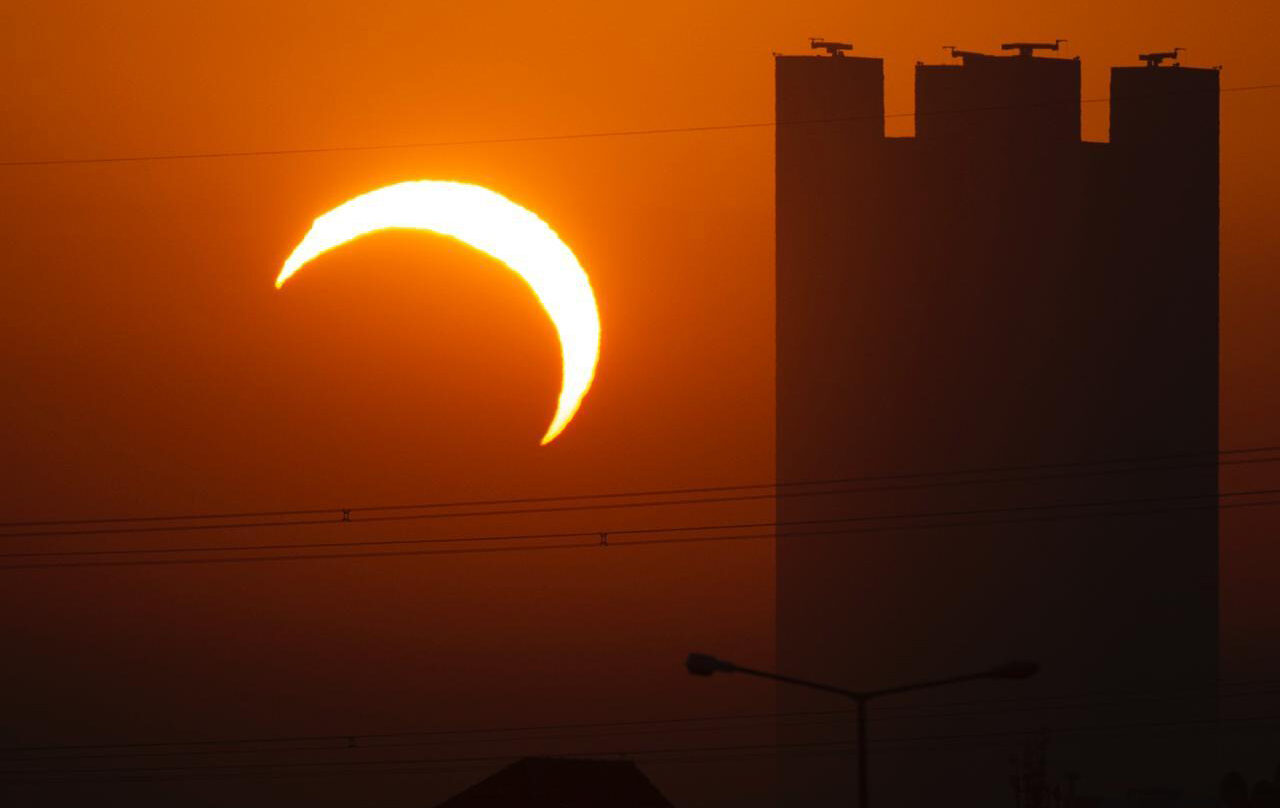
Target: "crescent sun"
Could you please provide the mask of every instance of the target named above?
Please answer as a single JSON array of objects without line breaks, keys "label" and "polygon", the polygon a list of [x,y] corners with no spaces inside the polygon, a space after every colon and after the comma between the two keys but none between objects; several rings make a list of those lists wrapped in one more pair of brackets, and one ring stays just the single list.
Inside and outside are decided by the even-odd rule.
[{"label": "crescent sun", "polygon": [[529,210],[486,188],[466,183],[426,180],[397,183],[357,196],[317,218],[310,230],[288,257],[274,285],[279,289],[296,271],[316,257],[347,242],[374,231],[395,228],[419,229],[451,237],[496,259],[521,276],[530,287],[557,329],[562,355],[562,383],[556,411],[540,444],[545,445],[555,439],[572,419],[592,383],[599,354],[600,322],[595,299],[587,275],[570,249],[550,226]]}]

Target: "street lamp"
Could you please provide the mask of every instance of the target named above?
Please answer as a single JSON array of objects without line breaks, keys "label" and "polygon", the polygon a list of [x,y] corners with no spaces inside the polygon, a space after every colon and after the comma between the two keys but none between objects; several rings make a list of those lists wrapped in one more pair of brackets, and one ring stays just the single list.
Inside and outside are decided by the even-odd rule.
[{"label": "street lamp", "polygon": [[1039,667],[1038,663],[1027,661],[1012,661],[978,672],[869,691],[857,691],[744,667],[706,654],[690,653],[684,664],[691,675],[710,676],[715,673],[741,673],[839,695],[853,700],[857,703],[858,808],[868,808],[867,703],[874,698],[980,679],[1024,679],[1037,674]]}]

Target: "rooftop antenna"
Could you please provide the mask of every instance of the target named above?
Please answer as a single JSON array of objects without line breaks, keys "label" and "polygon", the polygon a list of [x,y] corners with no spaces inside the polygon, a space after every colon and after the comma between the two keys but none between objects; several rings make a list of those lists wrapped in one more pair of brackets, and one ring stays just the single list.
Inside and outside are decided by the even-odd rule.
[{"label": "rooftop antenna", "polygon": [[[1166,59],[1171,60],[1177,60],[1179,53],[1186,49],[1176,46],[1173,50],[1165,52],[1155,52],[1143,54],[1139,54],[1138,58],[1146,62],[1148,67],[1154,68],[1161,66]],[[1171,66],[1179,66],[1178,61],[1173,61]]]},{"label": "rooftop antenna", "polygon": [[951,45],[947,45],[942,48],[949,51],[952,58],[959,58],[963,60],[967,57],[976,57],[986,55],[977,52],[961,50],[957,46]]},{"label": "rooftop antenna", "polygon": [[1005,43],[1001,45],[1001,50],[1018,50],[1018,57],[1033,57],[1035,50],[1044,50],[1059,51],[1061,45],[1068,41],[1064,39],[1056,39],[1052,43],[1046,42],[1019,42]]},{"label": "rooftop antenna", "polygon": [[832,41],[828,41],[820,37],[810,37],[810,47],[815,50],[819,49],[826,50],[829,55],[835,57],[842,57],[845,51],[850,51],[853,46],[849,43],[845,43]]}]

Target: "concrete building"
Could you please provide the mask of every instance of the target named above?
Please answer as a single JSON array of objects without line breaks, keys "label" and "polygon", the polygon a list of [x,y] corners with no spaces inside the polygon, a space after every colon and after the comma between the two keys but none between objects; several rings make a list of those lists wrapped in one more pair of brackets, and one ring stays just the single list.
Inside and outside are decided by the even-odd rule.
[{"label": "concrete building", "polygon": [[[778,669],[791,674],[865,689],[973,670],[1012,658],[1036,659],[1044,673],[1027,682],[993,682],[928,693],[873,714],[871,793],[878,808],[940,799],[1010,804],[1009,755],[1033,732],[1049,732],[1051,770],[1077,772],[1081,790],[1102,795],[1165,784],[1208,795],[1219,771],[1210,738],[1217,664],[1218,234],[1218,72],[1161,63],[1112,69],[1110,143],[1081,142],[1080,62],[1037,55],[1034,42],[1005,57],[956,51],[957,64],[916,66],[916,137],[884,137],[883,61],[846,55],[776,57],[777,377],[778,579]],[[852,725],[783,728],[782,743],[819,743],[783,760],[784,803],[795,805],[849,804],[854,793],[852,762],[820,744],[852,739]],[[839,708],[821,697],[782,691],[783,710]]]}]

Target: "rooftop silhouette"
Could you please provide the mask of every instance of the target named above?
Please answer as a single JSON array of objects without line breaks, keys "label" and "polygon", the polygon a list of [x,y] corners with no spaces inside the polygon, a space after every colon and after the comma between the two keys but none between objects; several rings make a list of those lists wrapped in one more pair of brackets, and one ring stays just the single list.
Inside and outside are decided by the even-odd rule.
[{"label": "rooftop silhouette", "polygon": [[[885,137],[883,60],[854,55],[776,56],[777,377],[777,475],[779,482],[837,477],[864,469],[912,471],[1176,455],[1215,457],[1218,446],[1218,71],[1170,64],[1170,53],[1145,54],[1140,65],[1112,69],[1110,143],[1081,141],[1081,62],[1054,56],[1059,42],[1008,42],[1003,56],[952,49],[956,61],[915,66],[916,135]],[[817,498],[780,496],[777,519],[788,522],[877,513],[1029,508],[1027,515],[979,525],[959,517],[934,530],[926,520],[888,536],[778,537],[778,669],[853,687],[978,666],[995,657],[1029,657],[1046,666],[1024,695],[1211,688],[1217,671],[1217,476],[1208,464],[1116,475],[1051,475],[1036,481],[982,482],[949,488]],[[1007,799],[1007,750],[996,742],[939,755],[897,753],[871,785],[877,805],[902,805],[946,798]],[[1055,757],[1083,774],[1082,788],[1113,793],[1185,776],[1198,787],[1214,780],[1206,738],[1166,738],[1150,743],[1144,762],[1115,764],[1124,741],[1067,735]],[[941,735],[1140,722],[1158,716],[1157,708],[1132,702],[1015,711],[996,718],[916,720],[914,735]],[[854,792],[843,761],[788,762],[784,786],[798,805]],[[1129,497],[1158,500],[1198,496],[1199,506],[1161,514],[1126,513],[1104,503]],[[1211,698],[1193,697],[1177,705],[1180,717],[1212,716]],[[779,694],[791,710],[815,705],[803,695]]]},{"label": "rooftop silhouette", "polygon": [[469,808],[473,806],[491,808],[598,808],[605,805],[614,808],[672,808],[671,804],[632,761],[532,757],[521,759],[440,804],[437,808]]}]

